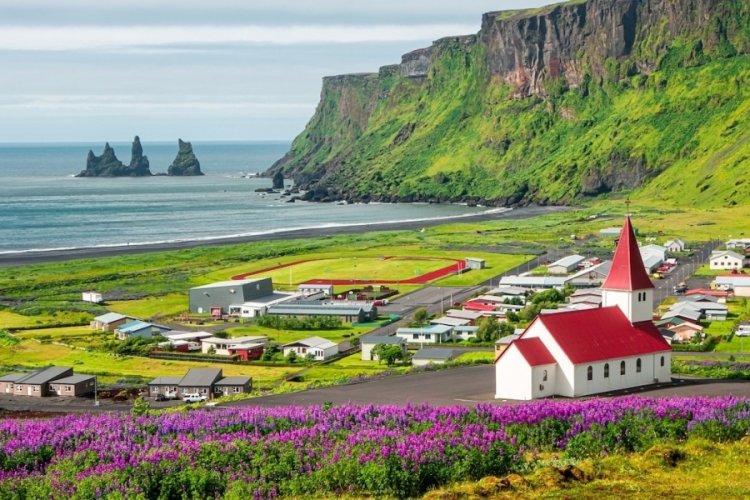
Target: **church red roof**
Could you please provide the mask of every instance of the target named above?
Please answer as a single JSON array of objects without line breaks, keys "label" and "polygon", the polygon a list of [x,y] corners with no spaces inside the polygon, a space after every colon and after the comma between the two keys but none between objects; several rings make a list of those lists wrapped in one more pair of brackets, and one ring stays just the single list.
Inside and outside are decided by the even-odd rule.
[{"label": "church red roof", "polygon": [[542,315],[535,320],[541,322],[573,364],[578,364],[669,351],[670,347],[652,322],[648,321],[632,324],[617,306],[602,308]]},{"label": "church red roof", "polygon": [[539,338],[531,338],[527,339],[518,339],[512,342],[510,346],[515,346],[530,366],[535,366],[551,364],[555,364],[556,360],[554,358]]},{"label": "church red roof", "polygon": [[629,216],[626,217],[608,276],[602,285],[602,289],[629,291],[655,288],[646,273]]}]

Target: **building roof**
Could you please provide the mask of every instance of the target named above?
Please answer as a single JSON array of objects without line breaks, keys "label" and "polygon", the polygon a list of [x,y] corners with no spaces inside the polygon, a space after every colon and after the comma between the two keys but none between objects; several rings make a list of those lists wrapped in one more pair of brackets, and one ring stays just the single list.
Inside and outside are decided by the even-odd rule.
[{"label": "building roof", "polygon": [[617,305],[601,308],[579,311],[573,311],[539,316],[534,322],[541,322],[569,359],[575,364],[641,355],[671,350],[651,321],[632,324]]},{"label": "building roof", "polygon": [[244,376],[234,376],[230,377],[226,377],[222,379],[215,383],[216,386],[234,386],[245,385],[250,382],[250,377]]},{"label": "building roof", "polygon": [[179,385],[183,377],[158,377],[150,381],[148,385],[171,385],[175,386]]},{"label": "building roof", "polygon": [[513,334],[502,337],[496,341],[496,345],[507,345],[516,340],[520,337],[520,334],[513,333],[515,334]]},{"label": "building roof", "polygon": [[482,312],[468,310],[448,309],[445,314],[450,317],[466,319],[475,320],[480,318],[483,316]]},{"label": "building roof", "polygon": [[238,287],[249,284],[267,280],[270,280],[270,278],[259,278],[255,279],[233,280],[222,281],[200,286],[193,287],[190,289],[205,289],[225,287],[231,286]]},{"label": "building roof", "polygon": [[719,298],[728,298],[729,292],[721,290],[714,290],[703,288],[693,288],[695,289],[690,289],[685,292],[686,296],[694,295],[698,295],[711,296]]},{"label": "building roof", "polygon": [[331,283],[329,284],[323,283],[302,283],[298,285],[298,289],[319,289],[332,288],[335,286]]},{"label": "building roof", "polygon": [[499,286],[491,290],[487,293],[491,295],[502,295],[521,296],[525,296],[528,290],[520,287],[504,285],[503,286]]},{"label": "building roof", "polygon": [[118,313],[111,312],[103,315],[98,316],[94,318],[94,321],[107,324],[124,319],[130,318],[129,317]]},{"label": "building roof", "polygon": [[28,375],[27,373],[11,373],[4,375],[0,376],[0,382],[16,382],[20,379]]},{"label": "building roof", "polygon": [[457,326],[452,329],[456,332],[464,332],[475,333],[477,332],[479,328],[478,326],[470,325],[460,325],[462,326]]},{"label": "building roof", "polygon": [[308,315],[312,314],[319,315],[345,316],[346,315],[358,315],[361,311],[368,312],[372,311],[372,304],[357,304],[335,303],[307,302],[295,301],[271,305],[267,313],[272,314],[301,315]]},{"label": "building roof", "polygon": [[243,302],[241,306],[250,307],[254,307],[268,305],[272,303],[280,303],[284,301],[290,300],[294,300],[296,298],[301,296],[297,293],[279,292],[275,291],[269,295],[264,296],[255,298],[249,301]]},{"label": "building roof", "polygon": [[496,309],[497,305],[488,304],[480,302],[470,301],[464,302],[464,310],[471,310],[484,311],[488,312],[489,311],[493,311]]},{"label": "building roof", "polygon": [[712,295],[704,294],[699,294],[695,293],[694,294],[686,295],[678,298],[678,302],[703,302],[718,303],[718,297]]},{"label": "building roof", "polygon": [[645,270],[644,266],[629,216],[626,216],[619,240],[612,262],[610,271],[602,286],[603,289],[628,291],[650,289],[654,287]]},{"label": "building roof", "polygon": [[397,334],[412,334],[416,333],[437,334],[444,334],[449,332],[453,329],[451,326],[439,324],[432,324],[422,327],[403,327],[397,329]]},{"label": "building roof", "polygon": [[732,258],[736,260],[744,260],[744,256],[741,255],[733,251],[729,250],[723,251],[715,251],[710,257],[710,261],[715,259],[724,257],[728,257]]},{"label": "building roof", "polygon": [[400,345],[406,343],[406,339],[396,336],[383,336],[372,335],[360,338],[360,345],[369,344],[376,344]]},{"label": "building roof", "polygon": [[213,337],[203,338],[200,342],[211,344],[225,344],[233,346],[240,346],[250,344],[266,344],[268,340],[268,336],[246,336],[242,337],[231,337],[225,338]]},{"label": "building roof", "polygon": [[173,332],[165,333],[163,336],[169,340],[174,342],[184,340],[202,339],[214,336],[211,333],[203,331],[193,332],[186,332],[178,331],[180,332],[171,331]]},{"label": "building roof", "polygon": [[47,383],[66,374],[68,372],[73,370],[69,367],[64,367],[50,366],[50,367],[38,370],[21,378],[16,380],[15,383],[37,385]]},{"label": "building roof", "polygon": [[509,347],[515,346],[530,366],[536,366],[543,365],[554,364],[557,362],[544,344],[539,338],[531,338],[525,339],[521,338],[512,342]]},{"label": "building roof", "polygon": [[462,318],[447,316],[442,317],[431,320],[431,324],[439,324],[451,326],[455,327],[456,326],[468,325],[471,321],[470,319]]},{"label": "building roof", "polygon": [[679,309],[671,310],[661,316],[661,320],[666,320],[677,317],[695,322],[699,321],[702,316],[701,310],[692,309],[688,308],[681,308]]},{"label": "building roof", "polygon": [[580,255],[574,254],[575,255],[570,255],[562,258],[548,265],[547,267],[553,267],[560,266],[568,268],[575,266],[585,260],[585,257]]},{"label": "building roof", "polygon": [[139,331],[145,328],[148,328],[153,326],[152,324],[140,320],[131,321],[123,324],[116,329],[122,333],[129,333]]},{"label": "building roof", "polygon": [[70,376],[54,380],[50,383],[59,384],[76,384],[97,378],[93,375],[80,374],[76,374]]},{"label": "building roof", "polygon": [[506,276],[501,278],[500,283],[502,285],[545,288],[562,287],[568,278],[563,276]]},{"label": "building roof", "polygon": [[222,370],[217,368],[191,368],[179,382],[179,386],[205,386],[207,387],[215,383],[217,379],[222,378]]},{"label": "building roof", "polygon": [[316,336],[303,339],[293,342],[285,344],[281,347],[306,346],[304,347],[326,349],[333,347],[336,347],[336,344],[327,339]]},{"label": "building roof", "polygon": [[724,275],[716,276],[715,283],[719,285],[725,284],[734,287],[743,287],[750,286],[750,275],[742,274],[732,274],[730,275]]},{"label": "building roof", "polygon": [[412,357],[412,359],[421,360],[440,360],[447,361],[453,358],[455,352],[451,349],[441,348],[424,348],[416,352]]}]

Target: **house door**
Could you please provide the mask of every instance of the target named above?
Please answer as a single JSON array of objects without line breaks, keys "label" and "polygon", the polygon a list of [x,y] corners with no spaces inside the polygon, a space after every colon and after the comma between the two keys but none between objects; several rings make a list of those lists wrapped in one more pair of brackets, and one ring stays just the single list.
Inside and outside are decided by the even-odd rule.
[{"label": "house door", "polygon": [[27,389],[27,395],[30,396],[32,395],[32,388],[30,385]]}]

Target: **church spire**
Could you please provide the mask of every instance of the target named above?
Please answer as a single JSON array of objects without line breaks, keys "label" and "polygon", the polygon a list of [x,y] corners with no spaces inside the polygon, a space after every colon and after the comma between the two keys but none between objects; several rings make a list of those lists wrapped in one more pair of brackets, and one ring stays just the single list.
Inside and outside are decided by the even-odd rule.
[{"label": "church spire", "polygon": [[[627,213],[608,276],[601,289],[628,291],[651,289],[654,287],[646,272],[631,222],[629,213]],[[628,199],[628,210],[630,203]]]}]

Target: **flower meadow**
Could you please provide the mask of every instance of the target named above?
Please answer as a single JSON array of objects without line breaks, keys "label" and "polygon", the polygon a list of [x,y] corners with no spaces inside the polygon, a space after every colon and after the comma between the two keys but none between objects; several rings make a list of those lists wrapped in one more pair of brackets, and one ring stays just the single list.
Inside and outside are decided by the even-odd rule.
[{"label": "flower meadow", "polygon": [[733,397],[709,398],[700,397],[655,399],[629,397],[578,401],[544,401],[507,406],[479,405],[475,408],[455,407],[356,405],[264,408],[248,407],[161,413],[137,417],[119,414],[72,415],[44,420],[0,420],[0,498],[217,498],[263,498],[290,495],[383,495],[410,497],[451,482],[526,471],[534,466],[536,452],[553,452],[571,460],[622,452],[643,451],[659,441],[679,441],[694,436],[720,441],[738,440],[750,430],[750,401]]}]

